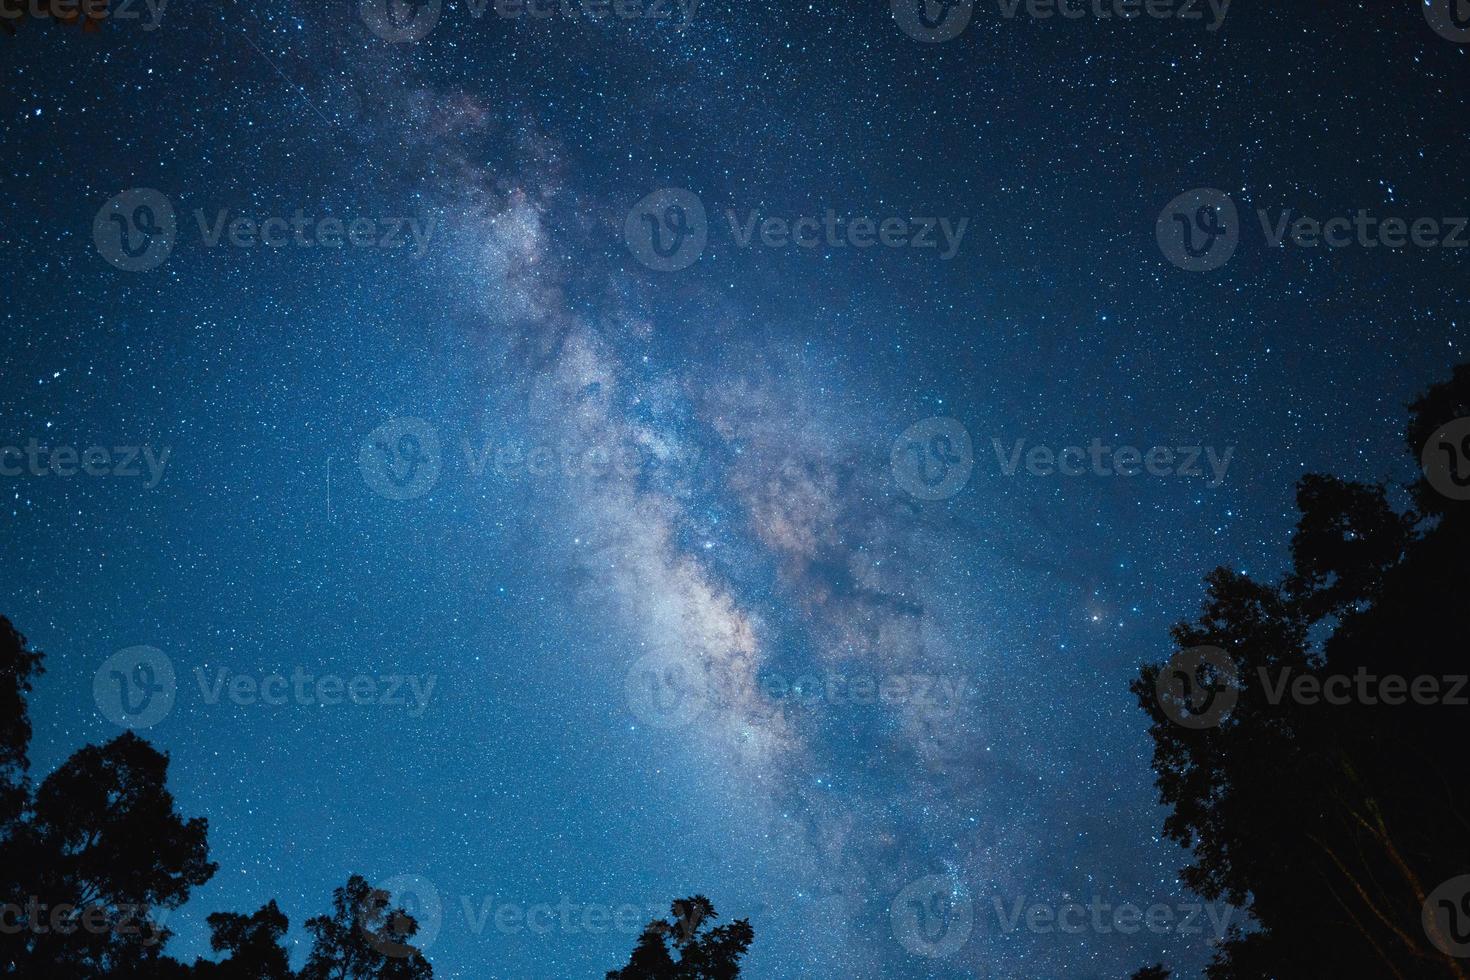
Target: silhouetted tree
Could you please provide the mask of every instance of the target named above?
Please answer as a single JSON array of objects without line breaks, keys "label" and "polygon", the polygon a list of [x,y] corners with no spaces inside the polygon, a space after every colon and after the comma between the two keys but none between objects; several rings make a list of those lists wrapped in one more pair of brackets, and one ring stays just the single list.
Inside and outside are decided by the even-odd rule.
[{"label": "silhouetted tree", "polygon": [[[1463,778],[1463,756],[1470,711],[1457,704],[1382,703],[1377,685],[1357,682],[1359,677],[1446,677],[1466,674],[1466,585],[1470,580],[1470,505],[1440,494],[1422,476],[1409,487],[1414,510],[1396,513],[1385,487],[1310,475],[1297,486],[1300,518],[1292,544],[1292,570],[1275,586],[1223,568],[1210,574],[1203,614],[1171,631],[1180,650],[1206,645],[1226,651],[1236,674],[1215,679],[1238,699],[1219,725],[1194,728],[1175,723],[1155,692],[1161,665],[1144,666],[1132,689],[1152,719],[1153,763],[1162,800],[1171,808],[1164,832],[1193,853],[1183,879],[1197,894],[1248,909],[1257,928],[1233,930],[1207,970],[1215,978],[1371,976],[1466,978],[1467,966],[1433,942],[1422,921],[1426,899],[1439,883],[1470,870],[1465,840],[1470,828],[1470,783]],[[1413,404],[1406,439],[1416,464],[1428,438],[1444,423],[1470,415],[1469,364]],[[1347,676],[1349,704],[1293,696],[1292,685],[1302,677]]]},{"label": "silhouetted tree", "polygon": [[[27,701],[33,679],[43,673],[41,653],[30,649],[26,640],[7,619],[0,617],[0,836],[8,836],[13,830],[13,824],[19,817],[28,797],[27,775],[29,767],[28,750],[32,734]],[[14,869],[0,869],[0,877]],[[0,878],[8,884],[9,878]]]},{"label": "silhouetted tree", "polygon": [[744,918],[719,927],[711,925],[717,914],[711,902],[701,895],[671,903],[671,920],[653,919],[644,929],[626,967],[606,973],[607,980],[729,980],[740,975],[739,963],[754,938],[753,929]]},{"label": "silhouetted tree", "polygon": [[177,909],[187,898],[191,889],[208,881],[218,866],[208,861],[207,822],[201,818],[182,820],[165,785],[169,758],[129,731],[103,746],[84,746],[41,783],[30,806],[0,849],[0,858],[20,861],[16,895],[24,896],[30,926],[6,937],[9,953],[16,964],[43,964],[56,975],[119,975],[143,971],[158,960],[169,933],[158,921],[156,912]]},{"label": "silhouetted tree", "polygon": [[[213,950],[223,958],[185,966],[162,954],[170,932],[162,926],[162,913],[176,909],[218,869],[208,858],[207,821],[180,817],[166,785],[169,758],[130,731],[101,746],[88,745],[77,751],[30,794],[28,752],[31,735],[27,696],[43,660],[6,618],[0,616],[0,888],[0,904],[7,905],[0,925],[0,976],[70,980],[113,978],[159,980],[297,980],[282,942],[289,922],[273,900],[252,914],[218,913],[208,916]],[[432,968],[409,942],[418,926],[402,909],[389,909],[389,896],[355,875],[334,892],[334,913],[305,923],[317,940],[298,980],[432,980]]]},{"label": "silhouetted tree", "polygon": [[1171,975],[1171,971],[1167,969],[1161,963],[1138,970],[1131,976],[1130,980],[1167,980]]},{"label": "silhouetted tree", "polygon": [[31,734],[27,701],[32,679],[41,672],[41,658],[7,620],[0,618],[0,833],[0,878],[15,927],[0,931],[0,972],[11,975],[60,977],[125,976],[159,972],[163,944],[169,933],[157,922],[157,912],[175,909],[216,870],[208,860],[205,820],[182,820],[166,787],[168,758],[129,732],[102,746],[86,746],[70,757],[30,795],[27,756]]},{"label": "silhouetted tree", "polygon": [[201,980],[290,980],[295,976],[290,969],[288,951],[280,944],[288,928],[288,920],[273,899],[252,915],[223,912],[209,915],[207,921],[211,930],[211,949],[228,955],[218,963],[202,960],[195,962],[194,975]]},{"label": "silhouetted tree", "polygon": [[391,897],[387,892],[374,888],[361,876],[351,875],[347,884],[334,890],[332,914],[315,917],[305,923],[314,938],[314,944],[300,976],[301,980],[421,980],[432,977],[432,968],[410,941],[418,930],[417,922],[403,908],[391,909]]}]

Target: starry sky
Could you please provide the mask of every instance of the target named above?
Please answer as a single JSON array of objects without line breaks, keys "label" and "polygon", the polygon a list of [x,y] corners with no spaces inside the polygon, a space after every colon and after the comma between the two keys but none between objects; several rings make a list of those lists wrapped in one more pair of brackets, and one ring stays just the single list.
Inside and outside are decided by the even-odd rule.
[{"label": "starry sky", "polygon": [[[590,929],[559,911],[544,930],[496,926],[493,909],[635,906],[640,924],[674,897],[700,892],[756,930],[751,977],[1120,977],[1158,959],[1198,976],[1210,934],[1003,929],[993,902],[1186,904],[1180,850],[1160,838],[1145,719],[1126,688],[1139,663],[1169,656],[1168,625],[1195,612],[1205,572],[1222,563],[1273,578],[1285,564],[1295,479],[1307,471],[1402,480],[1404,405],[1466,353],[1464,249],[1271,246],[1255,212],[1449,218],[1470,213],[1465,157],[1469,52],[1413,3],[1233,4],[1224,19],[1039,17],[978,3],[954,38],[920,38],[886,3],[709,1],[656,16],[507,16],[454,0],[420,40],[387,39],[381,2],[173,4],[88,31],[32,21],[0,39],[8,92],[0,117],[4,283],[0,446],[104,448],[109,462],[4,474],[2,609],[49,659],[33,697],[35,773],[122,731],[105,698],[108,659],[141,645],[162,652],[177,681],[166,715],[139,731],[168,752],[180,811],[208,817],[217,876],[168,920],[176,957],[207,952],[206,914],[280,902],[304,958],[302,924],[352,872],[402,885],[434,925],[425,952],[441,977],[589,977],[623,964],[637,928]],[[1228,448],[1224,475],[1034,472],[1011,448],[1087,446]],[[1169,202],[1200,187],[1222,191],[1239,207],[1238,246],[1221,268],[1198,272],[1161,249]],[[790,246],[749,220],[827,218],[963,225],[955,250],[828,240]],[[915,944],[899,925],[896,897],[936,879],[973,910],[974,926],[954,950]],[[296,674],[372,681],[367,697],[250,698],[251,683]],[[139,200],[176,212],[166,254],[135,255]],[[694,250],[667,260],[641,227],[668,242],[677,222],[696,222]],[[260,242],[265,220],[299,213],[306,232]],[[167,463],[129,477],[119,446]],[[325,218],[372,229],[335,247]],[[890,696],[856,697],[858,677]]]}]

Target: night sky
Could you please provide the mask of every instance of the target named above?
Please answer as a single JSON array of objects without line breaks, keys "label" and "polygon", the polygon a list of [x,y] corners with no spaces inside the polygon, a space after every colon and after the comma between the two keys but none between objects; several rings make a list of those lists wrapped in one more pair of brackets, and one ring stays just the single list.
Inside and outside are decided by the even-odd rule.
[{"label": "night sky", "polygon": [[[1168,658],[1168,625],[1197,611],[1204,573],[1223,563],[1271,579],[1284,567],[1300,474],[1405,480],[1404,405],[1466,355],[1467,247],[1270,244],[1280,215],[1435,218],[1444,239],[1469,210],[1470,45],[1409,0],[1290,5],[1244,0],[1197,18],[1036,17],[997,2],[919,10],[885,3],[639,2],[642,18],[569,11],[546,19],[448,2],[420,40],[385,40],[399,20],[379,2],[168,4],[158,18],[139,0],[97,32],[31,20],[0,36],[3,290],[0,609],[49,657],[32,699],[35,775],[130,726],[168,752],[180,812],[207,817],[216,877],[168,920],[175,957],[207,953],[206,914],[280,902],[304,958],[302,925],[353,872],[411,894],[437,976],[594,978],[624,962],[643,920],[696,891],[755,927],[749,977],[1121,977],[1159,959],[1197,977],[1213,930],[1007,929],[996,910],[1090,902],[1183,908],[1185,852],[1161,838],[1145,717],[1126,688],[1140,663]],[[1223,265],[1181,254],[1170,228],[1200,232],[1223,213]],[[173,700],[130,716],[112,675],[168,686]],[[913,908],[938,891],[943,930],[905,930]],[[635,924],[588,929],[582,910],[626,907]],[[1115,448],[1170,449],[1120,476]]]}]

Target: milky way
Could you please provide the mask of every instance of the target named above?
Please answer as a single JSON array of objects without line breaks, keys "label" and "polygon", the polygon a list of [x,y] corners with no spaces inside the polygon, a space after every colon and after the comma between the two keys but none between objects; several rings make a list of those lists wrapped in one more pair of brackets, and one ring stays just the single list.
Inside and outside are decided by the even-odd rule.
[{"label": "milky way", "polygon": [[[1160,959],[1196,976],[1218,926],[1134,932],[1028,927],[1025,910],[1094,905],[1187,908],[1182,852],[1161,840],[1145,720],[1126,688],[1138,665],[1168,653],[1167,626],[1195,611],[1204,572],[1225,563],[1270,577],[1285,559],[1293,480],[1312,469],[1377,480],[1396,447],[1403,403],[1463,350],[1463,273],[1456,254],[1273,249],[1256,233],[1254,210],[1463,214],[1464,50],[1412,11],[1225,10],[1221,23],[1010,17],[982,5],[951,40],[878,6],[702,3],[659,18],[513,17],[450,3],[422,40],[385,40],[375,3],[165,10],[156,28],[116,21],[97,34],[28,28],[5,42],[16,67],[0,131],[7,153],[4,444],[170,448],[157,480],[8,476],[4,612],[51,657],[35,696],[37,772],[120,730],[92,687],[101,663],[138,644],[162,650],[179,681],[170,712],[144,733],[169,752],[181,811],[207,816],[218,876],[169,919],[176,956],[207,953],[206,914],[280,901],[304,956],[302,924],[352,871],[399,886],[428,922],[425,952],[443,977],[595,976],[624,962],[642,921],[675,897],[700,892],[755,926],[751,977],[1120,977]],[[241,704],[195,681],[225,672],[258,679],[278,673],[435,679],[422,704]],[[1224,267],[1200,273],[1163,247],[1170,201],[1229,194],[1247,229]],[[1218,471],[1059,475],[1025,460],[1094,445],[1230,452]],[[129,189],[152,189],[177,212],[172,253],[148,271],[105,241],[136,215]],[[633,906],[633,925],[592,930],[560,910],[546,931],[495,924],[496,908]],[[323,246],[324,218],[370,221],[373,245]],[[251,234],[213,233],[221,216],[251,218]]]}]

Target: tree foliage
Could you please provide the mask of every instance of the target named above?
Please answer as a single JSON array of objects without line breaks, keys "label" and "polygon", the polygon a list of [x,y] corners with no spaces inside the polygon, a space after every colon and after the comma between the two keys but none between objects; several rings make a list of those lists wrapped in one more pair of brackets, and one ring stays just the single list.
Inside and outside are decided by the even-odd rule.
[{"label": "tree foliage", "polygon": [[[88,980],[111,978],[162,980],[432,980],[433,968],[413,942],[419,923],[387,893],[355,874],[333,892],[331,911],[303,923],[313,942],[301,970],[293,972],[285,942],[290,922],[273,899],[251,914],[216,912],[207,917],[214,957],[185,965],[163,954],[170,932],[161,923],[218,869],[209,859],[207,820],[181,816],[167,787],[169,757],[130,731],[100,746],[84,745],[31,791],[28,753],[31,736],[27,697],[44,659],[6,619],[0,616],[0,903],[8,903],[0,927],[0,977]],[[608,977],[727,980],[739,976],[739,963],[754,935],[746,920],[714,927],[715,909],[708,899],[698,896],[672,903],[670,921],[655,920],[647,926],[628,967]]]},{"label": "tree foliage", "polygon": [[725,925],[713,926],[717,913],[712,903],[702,894],[672,902],[670,919],[652,919],[644,929],[625,967],[606,973],[607,980],[730,980],[740,975],[740,962],[754,938],[754,932],[748,921],[741,918]]},{"label": "tree foliage", "polygon": [[206,819],[181,817],[167,785],[169,757],[130,731],[100,746],[84,745],[32,790],[29,778],[30,725],[27,696],[44,660],[6,618],[0,617],[0,886],[7,906],[0,936],[0,976],[76,980],[107,977],[176,980],[427,980],[433,971],[420,952],[407,944],[417,927],[401,909],[389,911],[389,897],[356,875],[335,892],[333,913],[305,923],[316,939],[303,972],[293,974],[283,941],[290,923],[273,900],[250,915],[222,912],[208,916],[212,948],[219,958],[184,965],[163,954],[170,932],[161,924],[165,913],[179,907],[218,870],[209,859]]},{"label": "tree foliage", "polygon": [[[1222,568],[1210,573],[1202,613],[1171,631],[1180,651],[1205,645],[1226,651],[1234,665],[1236,702],[1219,726],[1194,728],[1176,724],[1155,693],[1162,665],[1145,665],[1131,687],[1152,721],[1153,764],[1162,801],[1170,808],[1164,833],[1191,852],[1183,881],[1206,899],[1227,901],[1250,911],[1254,928],[1232,931],[1207,970],[1215,978],[1358,976],[1466,978],[1467,966],[1433,942],[1422,920],[1425,901],[1438,884],[1470,870],[1464,839],[1470,830],[1470,790],[1461,765],[1470,710],[1445,700],[1466,670],[1464,589],[1470,578],[1470,506],[1440,494],[1422,476],[1408,487],[1408,512],[1394,510],[1390,488],[1313,474],[1299,482],[1290,572],[1274,585]],[[1444,423],[1470,415],[1470,366],[1462,366],[1413,405],[1405,440],[1417,466],[1425,442]],[[1379,681],[1390,676],[1437,679],[1438,703],[1421,705]],[[1292,686],[1302,676],[1333,682],[1340,697],[1294,696]]]}]

